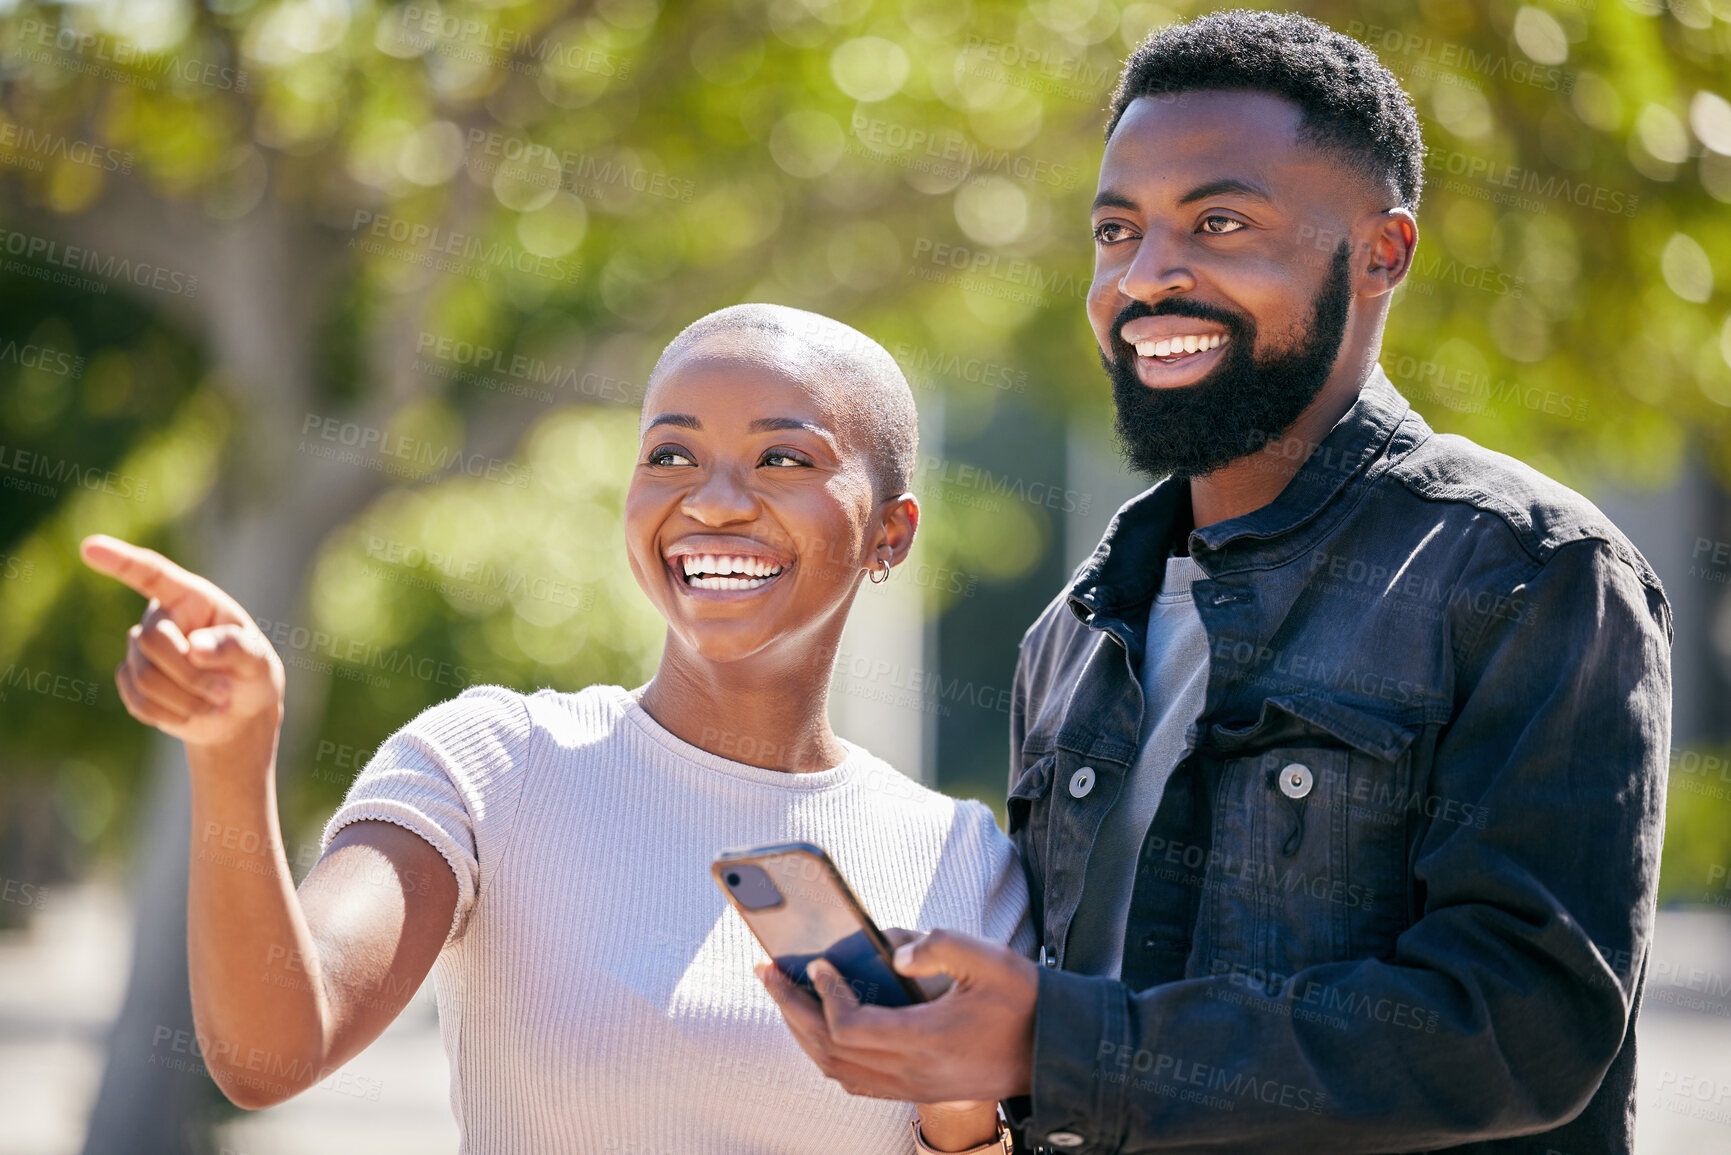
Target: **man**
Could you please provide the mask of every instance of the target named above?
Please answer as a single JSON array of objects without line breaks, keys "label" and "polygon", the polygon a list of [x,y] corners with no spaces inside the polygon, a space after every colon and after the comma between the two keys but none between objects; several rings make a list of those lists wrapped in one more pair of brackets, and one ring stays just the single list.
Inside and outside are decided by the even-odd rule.
[{"label": "man", "polygon": [[1028,1143],[1066,1151],[1629,1152],[1633,1136],[1635,1023],[1651,935],[1669,731],[1669,607],[1647,563],[1591,503],[1514,460],[1429,429],[1376,366],[1388,305],[1413,260],[1423,149],[1410,100],[1367,48],[1300,16],[1225,11],[1155,33],[1131,56],[1114,97],[1093,222],[1097,266],[1087,310],[1114,388],[1120,435],[1135,466],[1166,479],[1121,509],[1094,555],[1025,636],[1015,683],[1009,824],[1028,869],[1042,947],[1038,964],[952,933],[901,948],[907,973],[953,975],[952,992],[922,1008],[860,1008],[839,991],[819,1007],[770,981],[795,1034],[826,1072],[857,1093],[909,1099],[1007,1099]]}]

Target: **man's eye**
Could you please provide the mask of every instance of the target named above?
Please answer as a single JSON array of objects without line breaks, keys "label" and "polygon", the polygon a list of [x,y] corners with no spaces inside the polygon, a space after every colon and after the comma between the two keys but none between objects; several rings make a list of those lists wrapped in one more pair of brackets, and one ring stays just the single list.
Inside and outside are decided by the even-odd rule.
[{"label": "man's eye", "polygon": [[646,458],[647,464],[654,466],[670,466],[693,465],[694,461],[686,454],[679,450],[667,448],[658,448],[650,453]]},{"label": "man's eye", "polygon": [[1122,224],[1117,222],[1105,222],[1093,228],[1093,238],[1097,244],[1110,244],[1126,238],[1129,230]]},{"label": "man's eye", "polygon": [[809,464],[805,459],[791,453],[780,451],[772,451],[764,455],[761,464],[775,468],[787,468],[805,466]]},{"label": "man's eye", "polygon": [[1201,223],[1202,231],[1211,235],[1224,235],[1238,231],[1246,227],[1243,222],[1229,216],[1217,215],[1211,215],[1204,218]]}]

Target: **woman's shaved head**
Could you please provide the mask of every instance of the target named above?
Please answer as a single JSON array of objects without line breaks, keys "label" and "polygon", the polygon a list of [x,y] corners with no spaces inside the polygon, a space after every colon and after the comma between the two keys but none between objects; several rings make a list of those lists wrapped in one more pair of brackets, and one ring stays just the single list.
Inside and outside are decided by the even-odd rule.
[{"label": "woman's shaved head", "polygon": [[882,497],[905,493],[917,465],[918,417],[911,390],[898,364],[879,343],[847,325],[820,314],[781,305],[750,303],[727,307],[704,316],[682,330],[663,351],[650,377],[648,392],[677,365],[697,356],[761,362],[807,384],[812,392],[846,427],[839,432],[871,458],[873,476]]}]

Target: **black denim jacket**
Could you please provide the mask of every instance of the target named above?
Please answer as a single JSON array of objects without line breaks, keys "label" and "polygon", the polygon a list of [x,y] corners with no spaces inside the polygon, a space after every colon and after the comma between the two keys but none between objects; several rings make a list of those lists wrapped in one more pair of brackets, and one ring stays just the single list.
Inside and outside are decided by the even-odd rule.
[{"label": "black denim jacket", "polygon": [[1025,860],[1042,947],[1031,1102],[1021,1103],[1026,1140],[1061,1151],[1406,1152],[1437,1149],[1594,1155],[1631,1150],[1635,1099],[1635,1024],[1652,929],[1670,728],[1670,608],[1648,563],[1590,502],[1515,460],[1430,429],[1379,371],[1274,502],[1249,514],[1189,532],[1188,549],[1207,576],[1192,587],[1211,655],[1205,705],[1136,859],[1122,982],[1063,971],[1066,943],[1096,832],[1136,758],[1144,704],[1139,678],[1147,616],[1169,546],[1190,524],[1188,486],[1168,479],[1120,509],[1099,548],[1024,638],[1014,689],[1009,826]]}]

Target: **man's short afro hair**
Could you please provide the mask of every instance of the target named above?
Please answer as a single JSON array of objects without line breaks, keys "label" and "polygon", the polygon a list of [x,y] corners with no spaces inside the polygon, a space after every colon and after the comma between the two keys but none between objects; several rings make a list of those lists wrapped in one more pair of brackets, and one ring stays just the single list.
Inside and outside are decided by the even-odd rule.
[{"label": "man's short afro hair", "polygon": [[1254,90],[1281,96],[1297,105],[1304,113],[1303,141],[1342,151],[1378,183],[1386,183],[1409,211],[1416,209],[1422,192],[1424,147],[1415,108],[1399,81],[1364,44],[1299,14],[1240,9],[1216,12],[1153,32],[1130,55],[1112,97],[1106,135],[1109,139],[1129,104],[1137,98],[1201,90]]}]

